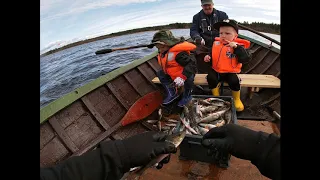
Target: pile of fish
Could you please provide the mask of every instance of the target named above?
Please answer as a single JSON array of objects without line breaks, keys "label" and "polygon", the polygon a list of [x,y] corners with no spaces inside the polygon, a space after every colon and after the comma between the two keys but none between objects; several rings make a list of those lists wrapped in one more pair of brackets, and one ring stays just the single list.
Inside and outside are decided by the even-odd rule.
[{"label": "pile of fish", "polygon": [[193,98],[189,104],[185,106],[181,115],[173,118],[163,117],[160,108],[159,111],[159,120],[147,120],[147,122],[151,124],[160,131],[170,134],[175,130],[180,129],[182,124],[186,129],[186,134],[199,135],[203,135],[209,131],[210,129],[228,124],[232,119],[232,106],[231,102],[224,100],[220,98],[209,98],[205,99],[197,98]]}]

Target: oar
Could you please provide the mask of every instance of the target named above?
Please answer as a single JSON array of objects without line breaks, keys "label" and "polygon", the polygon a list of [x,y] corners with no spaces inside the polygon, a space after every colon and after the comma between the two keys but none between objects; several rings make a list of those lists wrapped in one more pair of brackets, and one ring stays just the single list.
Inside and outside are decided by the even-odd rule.
[{"label": "oar", "polygon": [[115,125],[103,133],[98,136],[95,140],[81,149],[72,156],[77,156],[82,154],[86,152],[98,144],[98,143],[106,138],[120,128],[132,123],[139,121],[147,117],[148,116],[157,109],[161,105],[162,101],[162,96],[160,92],[161,91],[155,91],[145,95],[136,101],[129,109],[123,118]]},{"label": "oar", "polygon": [[98,54],[103,54],[110,53],[114,51],[122,50],[126,50],[131,49],[144,47],[153,48],[154,45],[153,44],[150,44],[146,45],[140,45],[128,47],[120,48],[109,49],[105,49],[99,50],[95,52],[96,56]]}]

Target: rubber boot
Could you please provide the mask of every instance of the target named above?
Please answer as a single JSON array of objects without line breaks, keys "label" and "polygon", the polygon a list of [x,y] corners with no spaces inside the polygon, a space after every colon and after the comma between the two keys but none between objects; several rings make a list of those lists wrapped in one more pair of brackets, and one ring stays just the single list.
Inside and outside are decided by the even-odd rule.
[{"label": "rubber boot", "polygon": [[190,102],[192,98],[191,93],[192,95],[192,90],[190,89],[185,89],[183,93],[183,97],[182,98],[179,102],[178,105],[179,107],[183,107],[184,106]]},{"label": "rubber boot", "polygon": [[220,88],[221,84],[219,83],[218,83],[217,87],[213,89],[212,88],[212,92],[213,96],[220,96]]},{"label": "rubber boot", "polygon": [[240,90],[238,91],[232,91],[232,95],[234,99],[234,103],[236,110],[236,111],[240,112],[238,111],[242,111],[244,110],[244,106],[240,99]]},{"label": "rubber boot", "polygon": [[162,104],[166,105],[167,104],[171,103],[173,101],[180,96],[179,95],[177,92],[177,91],[176,87],[169,87],[168,85],[164,85],[164,87],[167,93],[167,97],[164,99]]}]

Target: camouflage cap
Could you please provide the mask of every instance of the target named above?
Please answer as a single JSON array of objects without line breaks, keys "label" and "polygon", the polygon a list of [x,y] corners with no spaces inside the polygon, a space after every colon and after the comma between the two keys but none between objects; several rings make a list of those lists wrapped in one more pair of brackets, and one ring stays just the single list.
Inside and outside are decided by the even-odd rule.
[{"label": "camouflage cap", "polygon": [[151,42],[153,43],[151,44],[162,44],[170,46],[172,46],[180,42],[180,39],[175,38],[170,30],[161,30],[155,33]]}]

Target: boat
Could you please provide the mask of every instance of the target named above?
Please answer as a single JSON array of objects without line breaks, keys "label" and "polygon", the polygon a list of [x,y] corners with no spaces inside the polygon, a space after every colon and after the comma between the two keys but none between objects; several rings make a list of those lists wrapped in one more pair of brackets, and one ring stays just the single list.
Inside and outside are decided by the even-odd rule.
[{"label": "boat", "polygon": [[[148,119],[155,119],[158,115],[158,110],[156,110],[142,120],[119,128],[115,128],[119,122],[134,103],[144,96],[154,92],[165,92],[161,85],[152,82],[152,79],[156,77],[156,71],[161,69],[157,62],[157,52],[152,53],[127,65],[114,70],[74,90],[45,106],[40,109],[40,167],[46,167],[54,165],[71,157],[76,155],[80,155],[95,148],[99,142],[125,138],[140,133],[155,129],[144,120]],[[265,121],[254,120],[243,120],[248,128],[252,122],[256,126],[263,126],[270,129],[274,132],[279,134],[280,127],[280,123],[270,123],[267,121],[273,118],[267,109],[261,106],[261,102],[267,103],[275,112],[280,112],[280,89],[272,89],[264,88],[254,94],[251,99],[242,99],[247,111],[251,117],[266,117]],[[262,74],[273,75],[280,78],[280,50],[272,46],[242,35],[238,36],[251,42],[250,50],[253,52],[253,58],[251,62],[243,67],[243,73],[250,74]],[[175,163],[179,160],[175,154],[171,159],[169,164],[164,166],[161,170],[155,170],[151,169],[146,171],[146,179],[153,173],[158,175],[159,179],[170,178],[168,174],[180,176],[182,180],[188,178],[180,174],[186,174],[196,162],[180,162],[185,168],[176,169]],[[242,166],[238,164],[231,164],[231,167],[240,169],[234,172],[238,178],[248,177],[248,166]],[[193,94],[197,95],[206,94],[205,86],[195,86]],[[217,177],[222,170],[217,170],[217,166],[209,165],[211,172],[209,177]],[[113,133],[104,138],[103,134],[109,130],[114,129]],[[260,174],[256,175],[251,175],[251,179]],[[231,180],[236,178],[229,175]],[[158,173],[160,172],[171,172],[169,173]],[[246,93],[245,89],[242,93]],[[170,169],[174,166],[174,170]]]}]

